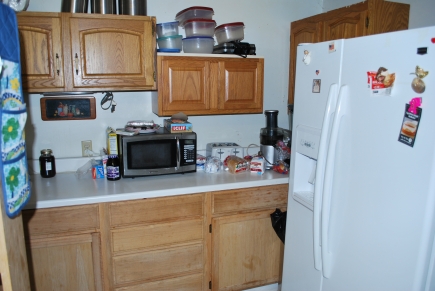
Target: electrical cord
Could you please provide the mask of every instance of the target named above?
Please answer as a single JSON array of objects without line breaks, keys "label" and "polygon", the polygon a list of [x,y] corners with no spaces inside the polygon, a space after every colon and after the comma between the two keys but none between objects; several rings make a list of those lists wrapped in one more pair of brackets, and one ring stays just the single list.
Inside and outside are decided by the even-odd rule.
[{"label": "electrical cord", "polygon": [[[113,93],[111,92],[102,92],[105,93],[105,94],[101,101],[101,108],[104,110],[108,110],[110,107],[112,114],[115,110],[115,108],[117,104],[113,99],[114,99]],[[106,102],[110,102],[110,103],[107,107],[103,107],[103,106]]]}]

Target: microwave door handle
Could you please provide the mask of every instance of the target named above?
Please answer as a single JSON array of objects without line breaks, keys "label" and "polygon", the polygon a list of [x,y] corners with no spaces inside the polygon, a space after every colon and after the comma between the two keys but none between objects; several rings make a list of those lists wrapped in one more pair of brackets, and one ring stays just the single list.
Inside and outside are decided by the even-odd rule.
[{"label": "microwave door handle", "polygon": [[176,154],[177,164],[176,169],[177,171],[180,167],[180,142],[178,136],[176,139],[176,145],[177,149]]}]

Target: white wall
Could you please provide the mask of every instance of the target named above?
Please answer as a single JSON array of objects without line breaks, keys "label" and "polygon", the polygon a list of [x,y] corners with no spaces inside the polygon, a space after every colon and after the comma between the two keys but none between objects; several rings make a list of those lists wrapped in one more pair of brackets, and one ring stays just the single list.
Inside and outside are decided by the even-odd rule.
[{"label": "white wall", "polygon": [[[435,18],[433,14],[435,10],[435,0],[390,0],[388,1],[410,4],[410,12],[409,29],[429,26],[435,26]],[[360,0],[323,0],[323,10],[327,11],[335,9],[360,2],[363,2]]]},{"label": "white wall", "polygon": [[[230,22],[241,21],[245,23],[245,41],[256,44],[257,55],[265,57],[264,104],[264,110],[279,109],[278,126],[288,128],[288,118],[286,110],[288,89],[289,39],[290,22],[329,10],[359,2],[358,0],[238,0],[234,1],[228,0],[215,1],[209,0],[196,1],[192,0],[147,0],[148,15],[156,16],[158,22],[173,21],[176,13],[191,6],[203,6],[212,7],[215,12],[214,18],[218,25]],[[41,95],[33,94],[26,96],[28,107],[28,118],[26,136],[28,157],[37,159],[42,148],[51,148],[57,158],[81,156],[81,140],[92,140],[94,152],[105,146],[105,130],[108,126],[115,127],[123,127],[128,120],[144,119],[161,124],[164,120],[151,112],[151,92],[126,92],[114,94],[117,104],[115,113],[100,109],[102,94],[94,94],[97,100],[97,116],[96,120],[76,121],[42,121],[39,104]],[[206,143],[217,141],[229,141],[238,143],[243,146],[251,144],[259,144],[259,130],[266,125],[264,114],[253,114],[251,115],[236,115],[189,117],[198,136],[198,149],[205,149]],[[435,11],[435,0],[397,0],[398,2],[411,3],[410,28],[435,25],[435,18],[428,14]],[[30,0],[28,11],[47,11],[60,12],[61,0]],[[183,28],[179,32],[184,33]]]},{"label": "white wall", "polygon": [[[257,55],[265,57],[264,104],[264,109],[279,109],[278,126],[288,128],[287,104],[289,49],[289,29],[291,21],[322,12],[318,0],[239,0],[235,1],[227,0],[216,1],[206,0],[201,1],[185,0],[147,0],[147,14],[157,16],[157,22],[164,22],[173,21],[177,12],[192,6],[201,6],[212,7],[215,13],[214,18],[218,25],[229,22],[242,21],[245,25],[245,41],[256,44]],[[94,152],[105,146],[105,130],[107,126],[116,127],[123,127],[127,121],[139,119],[152,120],[156,123],[162,124],[164,120],[151,112],[151,92],[129,92],[127,93],[114,93],[117,104],[115,112],[105,111],[100,108],[102,94],[94,94],[97,100],[97,120],[69,121],[41,121],[39,101],[42,96],[38,94],[32,94],[26,99],[29,107],[26,137],[29,158],[39,158],[41,148],[52,148],[56,158],[73,157],[81,157],[81,140],[92,140]],[[250,115],[231,115],[219,116],[189,117],[198,136],[198,149],[205,149],[206,143],[217,141],[229,141],[238,143],[243,146],[247,146],[252,143],[259,144],[259,129],[265,126],[265,114],[252,114]],[[61,5],[61,0],[30,0],[28,11],[44,11],[59,12]],[[180,28],[180,32],[184,34],[184,30]]]}]

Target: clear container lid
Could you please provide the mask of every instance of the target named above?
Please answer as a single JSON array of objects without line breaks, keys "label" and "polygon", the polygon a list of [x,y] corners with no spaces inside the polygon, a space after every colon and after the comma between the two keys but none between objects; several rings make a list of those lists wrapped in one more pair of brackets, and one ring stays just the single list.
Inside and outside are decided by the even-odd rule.
[{"label": "clear container lid", "polygon": [[192,18],[194,19],[190,19],[185,22],[185,26],[187,23],[196,22],[205,22],[214,23],[216,26],[216,24],[215,20],[210,19],[198,18]]},{"label": "clear container lid", "polygon": [[158,40],[173,39],[180,38],[183,36],[181,35],[171,35],[173,36],[169,36],[158,38],[156,39]]},{"label": "clear container lid", "polygon": [[198,39],[209,39],[213,40],[213,37],[201,36],[193,36],[189,37],[183,38],[183,40],[189,40],[193,39],[191,40]]},{"label": "clear container lid", "polygon": [[234,22],[232,23],[228,23],[220,25],[214,29],[216,30],[215,31],[221,30],[223,29],[230,28],[238,26],[244,26],[244,23],[242,22]]},{"label": "clear container lid", "polygon": [[176,21],[172,21],[174,22],[169,22],[155,24],[158,26],[169,25],[174,25],[178,26],[178,23],[180,22]]},{"label": "clear container lid", "polygon": [[179,49],[162,48],[160,48],[156,50],[158,51],[156,52],[161,52],[174,53],[178,53],[182,51]]},{"label": "clear container lid", "polygon": [[205,10],[210,11],[214,13],[214,10],[213,9],[209,7],[197,6],[194,6],[187,8],[181,11],[176,14],[176,18],[185,13],[192,10]]}]

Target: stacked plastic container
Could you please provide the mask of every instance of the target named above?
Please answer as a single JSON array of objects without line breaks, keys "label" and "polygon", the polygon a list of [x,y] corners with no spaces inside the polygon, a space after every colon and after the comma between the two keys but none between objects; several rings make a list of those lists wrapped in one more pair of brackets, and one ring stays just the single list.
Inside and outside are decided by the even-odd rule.
[{"label": "stacked plastic container", "polygon": [[157,38],[158,48],[159,46],[158,52],[180,52],[182,49],[182,35],[179,35],[178,26],[179,28],[179,22],[177,21],[172,22],[160,23],[156,25]]},{"label": "stacked plastic container", "polygon": [[194,6],[185,9],[176,14],[175,18],[179,25],[185,29],[186,37],[182,39],[182,45],[184,53],[213,53],[214,39],[213,37],[215,32],[216,22],[212,19],[214,12],[211,7]]}]

